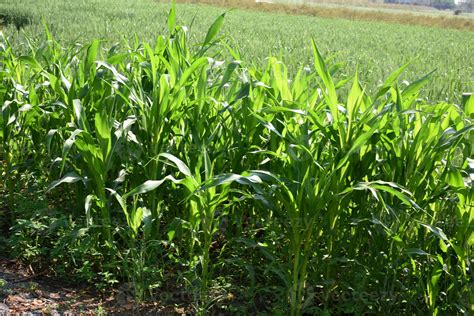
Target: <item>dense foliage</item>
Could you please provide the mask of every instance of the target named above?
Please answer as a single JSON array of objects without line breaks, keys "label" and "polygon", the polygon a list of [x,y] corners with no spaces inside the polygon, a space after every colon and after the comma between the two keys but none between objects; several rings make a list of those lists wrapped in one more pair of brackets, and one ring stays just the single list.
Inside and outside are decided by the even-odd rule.
[{"label": "dense foliage", "polygon": [[420,89],[431,80],[429,75],[403,86],[397,81],[408,63],[390,75],[373,95],[367,94],[357,75],[337,83],[332,76],[337,67],[330,67],[312,42],[313,66],[300,69],[291,81],[285,65],[272,56],[265,67],[257,68],[243,62],[238,52],[217,38],[225,15],[213,22],[200,46],[189,48],[186,29],[176,25],[174,8],[168,16],[168,36],[158,36],[154,45],[138,41],[105,49],[97,39],[86,45],[63,46],[49,34],[43,41],[29,41],[27,54],[19,56],[4,36],[0,52],[1,154],[4,205],[0,220],[10,233],[5,239],[14,255],[29,262],[48,262],[54,272],[68,274],[106,289],[118,282],[131,282],[136,299],[153,298],[164,304],[188,302],[198,311],[256,312],[301,314],[306,313],[470,313],[473,235],[474,99],[466,95],[462,104],[443,103],[429,104],[419,98]]}]

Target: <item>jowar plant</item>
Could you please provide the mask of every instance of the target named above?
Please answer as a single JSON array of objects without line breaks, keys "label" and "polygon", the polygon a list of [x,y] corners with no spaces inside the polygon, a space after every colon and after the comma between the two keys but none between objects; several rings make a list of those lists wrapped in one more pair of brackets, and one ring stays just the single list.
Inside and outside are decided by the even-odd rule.
[{"label": "jowar plant", "polygon": [[[289,78],[285,64],[270,56],[266,68],[249,67],[219,34],[225,15],[218,16],[199,47],[188,47],[187,28],[176,25],[174,7],[168,17],[169,34],[157,37],[155,44],[138,41],[116,45],[106,50],[97,39],[86,45],[64,47],[46,30],[46,39],[37,42],[30,39],[28,54],[18,56],[6,37],[1,38],[0,61],[0,139],[4,188],[10,214],[5,220],[13,227],[26,216],[19,210],[15,197],[24,192],[24,175],[28,173],[44,185],[36,192],[64,217],[71,219],[63,228],[69,237],[61,249],[71,249],[84,244],[100,250],[98,255],[73,258],[75,251],[62,252],[63,260],[73,261],[76,268],[87,263],[95,273],[111,273],[132,283],[138,299],[166,289],[162,282],[174,274],[176,282],[184,284],[196,311],[201,313],[231,305],[216,289],[223,278],[237,295],[234,305],[248,313],[262,311],[294,314],[313,313],[465,313],[470,312],[474,207],[474,124],[474,97],[466,95],[462,104],[427,104],[420,96],[431,75],[405,85],[398,81],[407,63],[386,79],[375,94],[368,96],[357,75],[339,82],[333,81],[335,68],[326,63],[313,40],[314,67],[300,69],[294,78]],[[38,228],[43,235],[54,229],[47,225]],[[348,94],[339,90],[349,84]]]}]

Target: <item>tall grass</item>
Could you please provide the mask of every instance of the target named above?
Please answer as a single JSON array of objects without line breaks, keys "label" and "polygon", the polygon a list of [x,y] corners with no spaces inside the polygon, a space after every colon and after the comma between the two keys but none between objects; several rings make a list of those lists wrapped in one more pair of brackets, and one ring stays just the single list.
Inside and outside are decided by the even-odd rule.
[{"label": "tall grass", "polygon": [[[466,96],[463,104],[429,104],[419,98],[420,89],[431,81],[430,74],[403,87],[398,81],[408,63],[386,78],[374,94],[369,95],[356,74],[346,81],[335,81],[330,65],[312,41],[313,65],[290,78],[286,65],[271,56],[266,67],[257,68],[240,60],[240,54],[218,37],[225,17],[219,15],[197,47],[189,47],[187,29],[177,25],[174,6],[167,17],[168,35],[158,36],[153,44],[143,42],[125,43],[106,49],[98,39],[86,45],[63,46],[48,32],[44,41],[29,40],[28,53],[18,56],[6,37],[2,36],[0,101],[3,105],[0,120],[4,182],[9,192],[10,225],[14,231],[24,217],[14,197],[23,190],[22,174],[31,173],[34,181],[50,183],[37,191],[38,196],[47,198],[49,204],[59,206],[58,189],[71,200],[59,210],[74,222],[64,228],[74,241],[69,248],[88,237],[88,247],[99,249],[102,257],[93,262],[96,272],[115,274],[119,280],[131,280],[138,299],[168,290],[169,280],[185,284],[196,311],[280,312],[298,316],[304,313],[469,313],[474,218],[472,177],[474,98]],[[340,92],[346,84],[348,93]]]}]

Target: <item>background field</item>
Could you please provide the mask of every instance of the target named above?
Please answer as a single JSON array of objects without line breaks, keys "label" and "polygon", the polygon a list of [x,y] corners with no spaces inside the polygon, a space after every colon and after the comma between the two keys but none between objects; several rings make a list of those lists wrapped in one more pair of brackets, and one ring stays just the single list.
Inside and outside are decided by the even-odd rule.
[{"label": "background field", "polygon": [[[311,62],[310,39],[314,37],[324,55],[342,63],[338,76],[348,76],[354,73],[355,67],[359,64],[360,78],[371,92],[389,74],[407,61],[414,61],[401,78],[412,81],[432,71],[436,70],[424,96],[436,100],[449,100],[459,102],[462,93],[474,91],[474,32],[470,32],[375,22],[356,21],[281,14],[232,10],[227,14],[224,32],[241,52],[242,59],[249,63],[263,64],[269,55],[280,56],[289,65],[291,74],[300,66],[309,66]],[[8,9],[31,17],[32,24],[24,27],[19,33],[13,25],[4,28],[4,32],[17,45],[23,42],[23,30],[35,39],[45,32],[40,17],[44,16],[53,33],[61,39],[63,43],[82,42],[98,37],[110,44],[135,35],[148,41],[154,41],[156,35],[163,33],[168,6],[151,0],[129,1],[63,1],[59,0],[47,1],[10,1],[1,0],[0,11]],[[196,43],[203,38],[208,26],[216,16],[228,9],[200,5],[182,4],[177,6],[179,24],[190,26],[191,42]]]}]

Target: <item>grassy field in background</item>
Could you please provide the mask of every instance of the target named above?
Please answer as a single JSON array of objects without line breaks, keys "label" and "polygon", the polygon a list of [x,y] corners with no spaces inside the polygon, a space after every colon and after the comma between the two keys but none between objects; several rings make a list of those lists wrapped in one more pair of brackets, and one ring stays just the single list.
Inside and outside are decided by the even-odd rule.
[{"label": "grassy field in background", "polygon": [[328,18],[340,18],[358,21],[379,21],[389,23],[435,27],[448,28],[469,31],[474,31],[474,14],[466,12],[456,15],[450,10],[437,10],[431,7],[376,3],[356,4],[329,1],[297,1],[277,0],[273,2],[267,1],[257,2],[250,0],[223,0],[219,1],[211,0],[180,0],[181,3],[196,3],[214,5],[232,8],[237,8],[265,12],[277,12],[296,15],[301,15],[314,16]]},{"label": "grassy field in background", "polygon": [[[223,33],[229,37],[231,43],[239,48],[242,58],[248,62],[263,65],[269,55],[280,56],[288,65],[292,74],[301,66],[311,66],[310,38],[315,39],[325,56],[333,57],[336,62],[342,62],[338,77],[350,76],[359,64],[360,78],[371,92],[390,73],[406,62],[413,61],[401,78],[413,81],[434,70],[433,78],[424,96],[431,99],[459,101],[462,93],[474,91],[474,60],[472,50],[474,43],[474,33],[453,30],[364,21],[356,21],[281,14],[231,10],[227,15]],[[15,45],[22,45],[24,32],[35,38],[40,38],[45,31],[40,16],[44,16],[52,32],[65,43],[84,42],[97,37],[109,43],[117,42],[135,36],[150,41],[163,32],[168,5],[149,0],[133,1],[60,1],[11,1],[1,0],[0,11],[11,10],[31,17],[32,24],[24,26],[19,33],[12,24],[4,28],[4,32]],[[177,6],[179,23],[190,28],[191,43],[197,43],[203,38],[210,22],[226,9],[202,5],[183,4]]]}]

